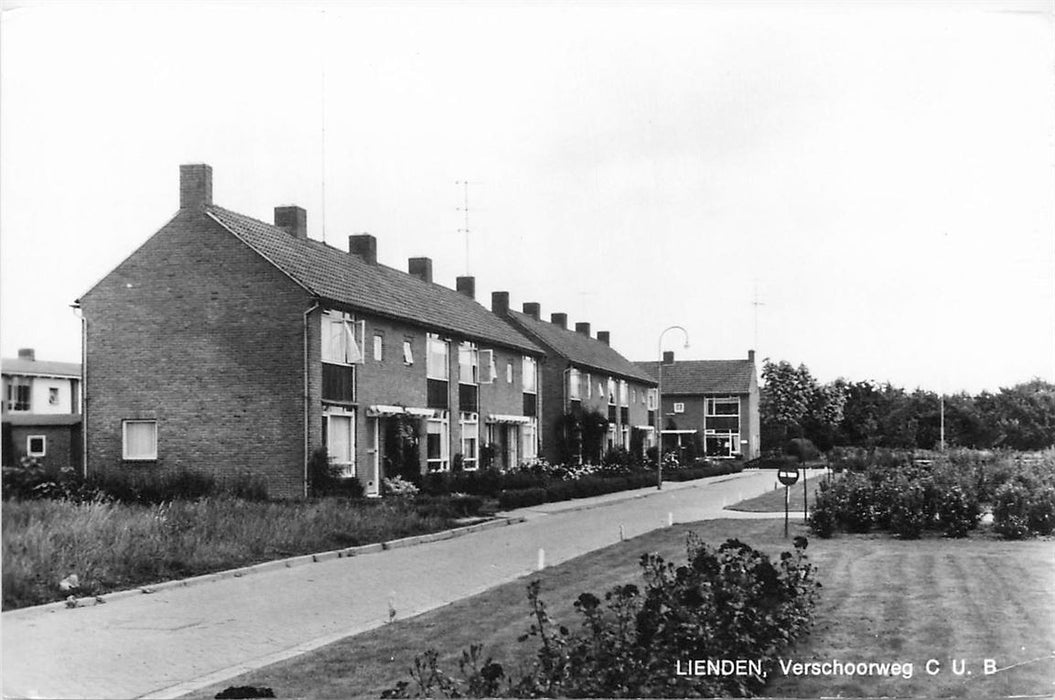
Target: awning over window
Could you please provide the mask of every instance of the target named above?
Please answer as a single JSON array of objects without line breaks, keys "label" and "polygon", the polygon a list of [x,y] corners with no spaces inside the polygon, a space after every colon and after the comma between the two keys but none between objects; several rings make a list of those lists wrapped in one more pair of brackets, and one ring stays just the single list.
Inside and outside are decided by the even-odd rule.
[{"label": "awning over window", "polygon": [[678,430],[666,429],[661,431],[663,435],[673,435],[694,434],[699,431],[693,430]]},{"label": "awning over window", "polygon": [[372,405],[367,408],[366,416],[371,417],[389,417],[399,415],[408,415],[413,417],[426,418],[436,417],[437,412],[435,409],[411,407],[406,407],[391,405]]},{"label": "awning over window", "polygon": [[487,417],[487,423],[523,424],[526,424],[530,422],[531,418],[524,416],[497,414],[489,414]]},{"label": "awning over window", "polygon": [[654,430],[654,426],[648,425],[635,425],[637,426],[632,426],[636,429],[646,431],[652,431]]}]

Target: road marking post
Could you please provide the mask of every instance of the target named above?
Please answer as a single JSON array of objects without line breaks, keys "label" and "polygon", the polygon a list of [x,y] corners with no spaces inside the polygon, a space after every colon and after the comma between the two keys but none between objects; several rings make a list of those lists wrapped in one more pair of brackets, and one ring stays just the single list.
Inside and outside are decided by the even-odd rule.
[{"label": "road marking post", "polygon": [[544,569],[545,565],[545,553],[543,548],[539,548],[537,558],[537,570],[540,571]]},{"label": "road marking post", "polygon": [[674,523],[674,517],[672,512],[668,512],[668,527],[672,527]]},{"label": "road marking post", "polygon": [[625,541],[625,532],[624,525],[620,523],[619,528],[619,541],[621,542]]}]

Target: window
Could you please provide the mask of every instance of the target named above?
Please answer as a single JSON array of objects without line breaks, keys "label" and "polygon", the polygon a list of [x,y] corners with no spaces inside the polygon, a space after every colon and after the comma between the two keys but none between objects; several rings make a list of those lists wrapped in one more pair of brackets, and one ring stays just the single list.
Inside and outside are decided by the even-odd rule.
[{"label": "window", "polygon": [[520,437],[522,457],[524,461],[536,458],[537,454],[537,427],[536,423],[537,419],[532,418],[530,422],[521,425],[521,433]]},{"label": "window", "polygon": [[468,384],[475,385],[479,383],[479,353],[476,344],[466,341],[459,344],[459,382],[463,384]]},{"label": "window", "polygon": [[479,422],[477,413],[466,413],[461,414],[461,440],[462,468],[467,471],[476,470],[478,466]]},{"label": "window", "polygon": [[338,413],[327,413],[327,432],[326,439],[327,453],[331,464],[339,468],[342,477],[351,477],[356,475],[356,447],[355,414],[354,410],[349,409]]},{"label": "window", "polygon": [[127,420],[122,422],[123,432],[123,460],[157,460],[157,420]]},{"label": "window", "polygon": [[508,361],[506,368],[506,379],[507,383],[513,383],[513,365],[511,361]]},{"label": "window", "polygon": [[627,407],[629,404],[629,392],[627,380],[620,380],[619,385],[619,402],[620,406]]},{"label": "window", "polygon": [[587,398],[592,400],[593,391],[592,386],[592,381],[591,374],[587,372],[586,377],[586,382]]},{"label": "window", "polygon": [[603,382],[599,380],[597,386],[598,387],[597,391],[599,398],[603,398],[605,395],[604,386]]},{"label": "window", "polygon": [[363,362],[362,344],[366,324],[362,322],[356,323],[351,315],[333,310],[322,313],[322,362],[351,365]]},{"label": "window", "polygon": [[621,429],[622,433],[622,441],[621,445],[624,449],[629,450],[631,443],[631,429],[628,425],[623,425]]},{"label": "window", "polygon": [[427,378],[448,381],[450,372],[449,361],[449,343],[435,334],[429,333],[427,340]]},{"label": "window", "polygon": [[580,379],[579,372],[576,368],[571,368],[568,373],[568,395],[570,400],[575,401],[580,400]]},{"label": "window", "polygon": [[739,401],[736,397],[714,397],[705,399],[705,427],[707,433],[731,433],[738,434],[740,430]]},{"label": "window", "polygon": [[403,358],[404,364],[409,366],[414,364],[414,359],[413,355],[412,342],[409,340],[403,340]]},{"label": "window", "polygon": [[675,402],[673,405],[673,413],[678,414],[684,413],[685,409],[685,404],[681,402]]},{"label": "window", "polygon": [[32,435],[27,437],[27,445],[26,452],[29,457],[44,457],[46,454],[46,436],[40,435]]},{"label": "window", "polygon": [[636,403],[637,399],[637,395],[636,388],[632,389],[631,390],[631,403]]},{"label": "window", "polygon": [[706,415],[711,416],[732,415],[739,416],[739,400],[736,398],[708,398],[706,401]]},{"label": "window", "polygon": [[648,410],[655,410],[657,405],[657,389],[648,389],[647,392],[647,406]]},{"label": "window", "polygon": [[522,380],[523,392],[534,394],[537,390],[536,361],[533,357],[523,356],[522,373]]},{"label": "window", "polygon": [[382,334],[375,334],[373,338],[373,352],[374,360],[378,362],[383,361],[383,343],[384,339]]},{"label": "window", "polygon": [[615,378],[609,378],[607,384],[608,382],[608,403],[611,405],[616,405],[616,398],[617,384]]},{"label": "window", "polygon": [[54,387],[48,389],[48,399],[49,405],[56,406],[59,404],[59,389]]},{"label": "window", "polygon": [[30,379],[23,377],[12,377],[7,386],[7,395],[6,397],[7,409],[11,411],[30,411],[31,390]]},{"label": "window", "polygon": [[439,418],[432,418],[427,421],[427,463],[429,471],[447,471],[449,467],[449,420],[446,412],[441,412]]},{"label": "window", "polygon": [[494,383],[497,379],[497,372],[494,354],[494,350],[479,350],[480,383]]}]

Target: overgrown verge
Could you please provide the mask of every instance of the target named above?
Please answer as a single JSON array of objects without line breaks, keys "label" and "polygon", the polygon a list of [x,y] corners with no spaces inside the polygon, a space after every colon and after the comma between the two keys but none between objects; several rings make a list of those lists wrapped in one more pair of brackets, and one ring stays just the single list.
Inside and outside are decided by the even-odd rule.
[{"label": "overgrown verge", "polygon": [[2,574],[3,610],[62,600],[71,595],[93,595],[283,558],[400,538],[456,527],[458,518],[477,514],[481,502],[438,497],[374,500],[325,499],[314,502],[257,502],[227,497],[208,497],[197,500],[181,500],[149,505],[97,500],[80,503],[68,500],[6,500],[2,510],[3,568]]},{"label": "overgrown verge", "polygon": [[[410,681],[401,681],[382,697],[675,697],[752,696],[765,690],[767,673],[775,670],[778,656],[793,642],[809,632],[819,587],[813,565],[806,560],[806,538],[796,538],[794,552],[784,552],[776,563],[766,555],[732,538],[714,550],[689,534],[687,564],[678,566],[653,553],[642,557],[644,590],[633,584],[614,587],[601,598],[588,592],[581,594],[573,605],[582,622],[574,631],[551,619],[541,598],[538,580],[528,585],[528,598],[534,622],[520,641],[535,640],[537,647],[531,665],[514,669],[484,656],[480,644],[462,652],[459,678],[439,668],[437,651],[429,650],[415,658]],[[743,674],[695,674],[690,664],[696,659],[753,660]]]},{"label": "overgrown verge", "polygon": [[874,529],[889,531],[905,540],[917,538],[927,531],[938,531],[949,537],[964,537],[977,526],[984,511],[991,510],[994,530],[1008,540],[1055,533],[1055,452],[1038,453],[1027,458],[1017,454],[959,450],[946,455],[929,452],[924,460],[909,453],[887,450],[868,453],[862,451],[848,452],[836,457],[846,474],[831,482],[822,484],[810,520],[811,531],[822,537],[829,537],[836,531],[863,533]]}]

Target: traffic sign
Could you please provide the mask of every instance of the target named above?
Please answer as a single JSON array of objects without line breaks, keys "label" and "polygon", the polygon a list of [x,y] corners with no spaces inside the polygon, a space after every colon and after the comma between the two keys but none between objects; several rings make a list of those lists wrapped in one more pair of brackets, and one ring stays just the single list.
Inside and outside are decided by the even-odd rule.
[{"label": "traffic sign", "polygon": [[788,486],[794,485],[797,481],[799,477],[799,473],[798,469],[781,468],[778,472],[778,479],[783,485]]}]

